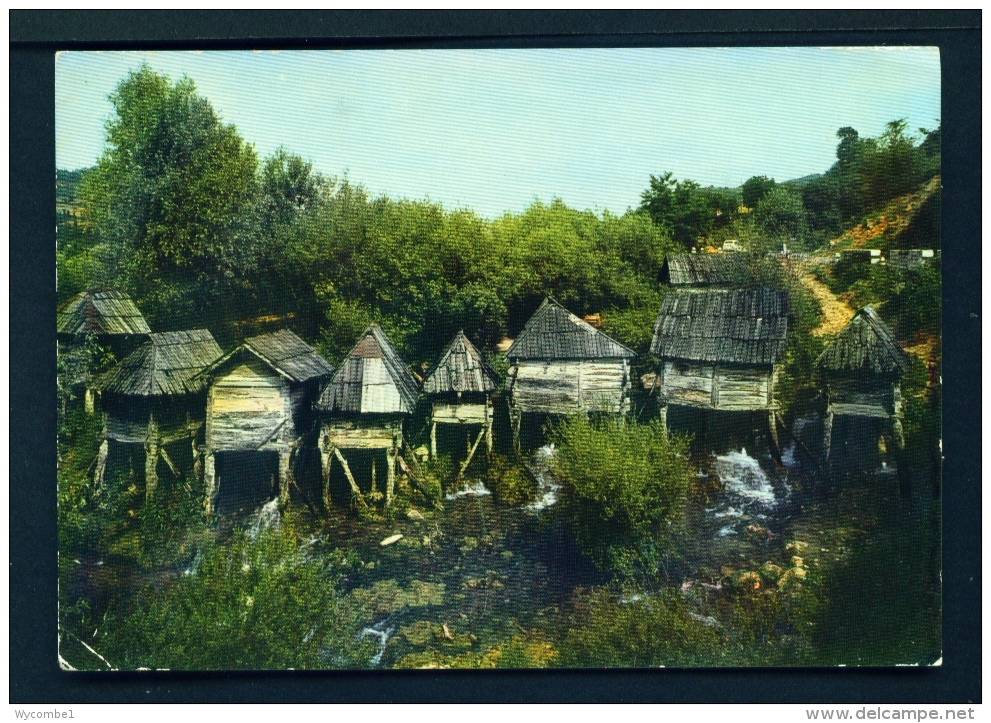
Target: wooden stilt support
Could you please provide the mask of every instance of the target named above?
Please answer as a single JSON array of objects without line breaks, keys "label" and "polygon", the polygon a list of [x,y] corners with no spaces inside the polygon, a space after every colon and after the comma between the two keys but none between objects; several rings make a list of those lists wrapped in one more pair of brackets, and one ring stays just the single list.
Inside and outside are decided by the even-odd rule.
[{"label": "wooden stilt support", "polygon": [[203,462],[203,475],[205,495],[204,503],[207,516],[211,515],[214,509],[216,494],[215,459],[214,453],[210,450],[207,450]]},{"label": "wooden stilt support", "polygon": [[395,492],[395,476],[396,461],[399,451],[399,445],[395,444],[387,450],[387,475],[385,497],[385,501],[386,507],[391,506]]},{"label": "wooden stilt support", "polygon": [[768,423],[768,427],[771,445],[771,453],[774,460],[780,465],[781,463],[781,452],[780,441],[777,429],[776,413],[775,410],[769,410],[767,418]]},{"label": "wooden stilt support", "polygon": [[192,438],[191,442],[193,465],[193,471],[194,477],[198,480],[202,480],[203,472],[203,466],[202,455],[196,440],[195,434]]},{"label": "wooden stilt support", "polygon": [[661,425],[666,435],[668,434],[668,426],[667,422],[668,406],[667,404],[662,402],[659,406],[659,417]]},{"label": "wooden stilt support", "polygon": [[284,507],[288,505],[289,501],[289,486],[292,475],[291,464],[291,452],[288,448],[278,451],[278,474],[279,496],[280,506]]},{"label": "wooden stilt support", "polygon": [[330,511],[332,504],[330,485],[331,457],[333,453],[333,449],[329,446],[329,438],[321,436],[318,444],[320,453],[322,479],[321,480],[321,488],[323,502],[325,511]]},{"label": "wooden stilt support", "polygon": [[519,456],[520,450],[520,430],[522,413],[512,410],[510,412],[512,433],[513,437],[513,448],[515,453]]},{"label": "wooden stilt support", "polygon": [[176,465],[174,464],[163,445],[159,449],[159,453],[161,457],[165,462],[176,479],[181,479],[181,474]]},{"label": "wooden stilt support", "polygon": [[145,447],[145,501],[153,499],[157,488],[158,479],[157,470],[157,466],[160,450],[158,436],[151,436],[146,440]]},{"label": "wooden stilt support", "polygon": [[359,503],[363,508],[367,508],[367,503],[358,486],[349,467],[348,463],[339,449],[335,447],[333,453],[342,466],[346,477],[351,487],[353,494]]},{"label": "wooden stilt support", "polygon": [[108,439],[104,438],[100,445],[97,458],[93,481],[95,490],[99,491],[103,484],[105,471],[109,448],[109,443]]},{"label": "wooden stilt support", "polygon": [[830,460],[832,436],[832,431],[835,415],[833,411],[828,411],[824,424],[823,460],[824,466],[827,471],[830,467]]},{"label": "wooden stilt support", "polygon": [[376,499],[377,484],[376,465],[376,461],[374,453],[373,453],[371,461],[371,495],[373,500]]},{"label": "wooden stilt support", "polygon": [[431,421],[430,442],[430,449],[431,461],[437,458],[437,425],[436,421]]},{"label": "wooden stilt support", "polygon": [[492,426],[493,428],[493,412],[491,400],[487,398],[486,405],[486,436],[487,457],[491,457],[493,449]]},{"label": "wooden stilt support", "polygon": [[84,402],[85,413],[92,416],[95,412],[95,397],[96,393],[93,388],[87,387],[85,391]]},{"label": "wooden stilt support", "polygon": [[486,430],[483,428],[479,433],[476,438],[473,445],[470,448],[467,457],[460,467],[456,480],[460,480],[464,474],[470,463],[484,435]]}]

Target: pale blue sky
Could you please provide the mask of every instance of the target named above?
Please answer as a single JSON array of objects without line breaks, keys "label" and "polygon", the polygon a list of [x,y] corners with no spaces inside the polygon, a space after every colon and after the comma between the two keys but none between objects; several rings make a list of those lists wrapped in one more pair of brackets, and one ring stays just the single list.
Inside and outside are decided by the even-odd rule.
[{"label": "pale blue sky", "polygon": [[937,48],[822,48],[670,49],[246,51],[63,52],[56,61],[56,162],[60,169],[93,165],[104,148],[103,124],[113,111],[106,97],[129,71],[143,62],[177,80],[187,74],[225,122],[232,122],[263,158],[281,145],[311,161],[318,171],[364,184],[373,195],[433,199],[449,208],[468,207],[489,218],[506,211],[520,211],[537,198],[546,202],[557,196],[573,207],[620,213],[637,204],[650,176],[666,171],[707,185],[736,186],[753,175],[767,175],[780,181],[826,170],[834,161],[837,128],[850,125],[868,137],[879,134],[887,121],[907,117],[910,129],[936,127],[940,117],[939,57]]}]

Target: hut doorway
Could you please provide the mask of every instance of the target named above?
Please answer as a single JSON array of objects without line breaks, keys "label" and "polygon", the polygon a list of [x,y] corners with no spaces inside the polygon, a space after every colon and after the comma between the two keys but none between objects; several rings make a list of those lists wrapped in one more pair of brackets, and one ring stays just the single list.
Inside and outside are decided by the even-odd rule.
[{"label": "hut doorway", "polygon": [[218,484],[217,501],[215,509],[221,515],[242,512],[249,512],[278,495],[279,456],[277,451],[216,452],[216,460]]}]

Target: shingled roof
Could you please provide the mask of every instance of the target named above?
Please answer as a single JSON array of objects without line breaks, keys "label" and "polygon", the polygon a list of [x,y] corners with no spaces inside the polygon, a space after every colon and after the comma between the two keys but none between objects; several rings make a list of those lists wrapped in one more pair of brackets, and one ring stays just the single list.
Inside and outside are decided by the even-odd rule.
[{"label": "shingled roof", "polygon": [[459,331],[442,353],[437,361],[428,372],[424,382],[424,393],[431,394],[457,392],[490,392],[496,389],[496,377],[494,372],[478,350],[465,335],[463,331]]},{"label": "shingled roof", "polygon": [[614,358],[630,358],[635,356],[635,352],[609,337],[580,318],[572,314],[552,298],[548,296],[528,321],[506,354],[509,360],[545,359],[570,360]]},{"label": "shingled roof", "polygon": [[[376,387],[393,386],[398,394],[399,407],[392,410],[374,410],[411,413],[416,405],[419,392],[416,380],[380,327],[374,323],[363,334],[344,360],[314,406],[321,411],[363,413],[381,400],[376,393]],[[372,368],[384,370],[385,378],[379,376],[366,378],[366,370],[372,373]],[[371,360],[381,360],[381,367],[365,363]]]},{"label": "shingled roof", "polygon": [[223,353],[210,332],[204,329],[149,334],[149,341],[138,348],[100,378],[96,385],[101,390],[127,395],[141,396],[181,395],[198,392],[206,386],[207,379],[199,374]]},{"label": "shingled roof", "polygon": [[866,306],[858,312],[827,346],[816,362],[826,372],[851,373],[902,374],[908,369],[908,359],[892,332],[871,306]]},{"label": "shingled roof", "polygon": [[102,335],[138,335],[149,334],[151,330],[141,313],[128,295],[120,291],[98,288],[94,288],[76,295],[59,310],[57,317],[57,330],[59,334],[74,335],[90,332]]},{"label": "shingled roof", "polygon": [[206,373],[218,368],[234,355],[247,352],[255,356],[282,376],[292,382],[301,383],[317,378],[330,376],[334,371],[334,367],[317,352],[290,330],[283,329],[278,331],[245,339],[242,344],[221,359],[217,360]]},{"label": "shingled roof", "polygon": [[667,256],[661,271],[661,281],[676,286],[741,286],[753,284],[755,279],[744,254],[736,252],[725,252],[716,254],[677,254]]},{"label": "shingled roof", "polygon": [[770,289],[736,290],[718,289],[674,289],[665,296],[655,325],[651,351],[657,357],[702,362],[770,366],[782,356],[786,342],[789,301],[787,292]]}]

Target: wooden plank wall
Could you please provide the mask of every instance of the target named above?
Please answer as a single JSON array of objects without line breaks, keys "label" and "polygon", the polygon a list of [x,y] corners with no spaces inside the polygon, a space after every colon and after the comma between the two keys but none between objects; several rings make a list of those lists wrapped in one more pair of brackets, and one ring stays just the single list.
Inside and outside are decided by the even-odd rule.
[{"label": "wooden plank wall", "polygon": [[775,408],[774,389],[778,370],[763,369],[728,368],[703,364],[680,364],[668,361],[663,364],[660,382],[660,398],[662,403],[731,411],[743,411]]},{"label": "wooden plank wall", "polygon": [[515,366],[511,390],[512,405],[521,412],[535,412],[565,414],[577,411],[602,411],[619,412],[624,410],[629,390],[629,362],[625,360],[608,360],[584,361],[521,361]]},{"label": "wooden plank wall", "polygon": [[293,436],[294,430],[288,382],[258,360],[249,360],[215,379],[210,391],[208,409],[207,448],[217,451],[243,451],[256,450],[263,444],[272,449]]}]

